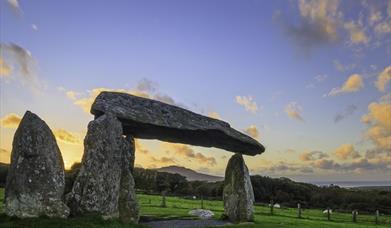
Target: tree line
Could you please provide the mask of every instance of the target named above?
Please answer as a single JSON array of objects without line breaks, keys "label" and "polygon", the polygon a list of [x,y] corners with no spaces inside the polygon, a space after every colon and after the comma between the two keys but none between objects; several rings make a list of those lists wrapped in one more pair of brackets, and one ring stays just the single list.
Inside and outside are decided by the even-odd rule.
[{"label": "tree line", "polygon": [[[298,203],[304,208],[330,208],[334,210],[347,211],[357,210],[364,212],[372,213],[378,209],[380,213],[391,214],[391,191],[387,190],[375,189],[361,190],[363,189],[348,189],[335,186],[328,186],[320,187],[312,184],[295,182],[287,178],[273,178],[254,174],[251,178],[256,203],[267,204],[271,201],[279,204],[284,207],[296,207]],[[222,200],[222,195],[224,182],[187,181],[185,177],[178,174],[165,173],[150,169],[134,168],[133,174],[137,191],[142,193],[151,194],[162,194],[173,195],[192,198],[194,197],[202,197],[205,199],[211,199]],[[80,163],[75,163],[70,170],[66,170],[66,186],[65,193],[69,192],[78,173],[80,168]],[[5,183],[8,166],[0,163],[0,187],[4,187]]]}]

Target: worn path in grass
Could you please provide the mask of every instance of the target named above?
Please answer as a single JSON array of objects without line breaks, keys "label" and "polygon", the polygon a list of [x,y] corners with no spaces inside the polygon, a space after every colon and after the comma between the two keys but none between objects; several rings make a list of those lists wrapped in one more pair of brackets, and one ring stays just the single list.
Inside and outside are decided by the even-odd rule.
[{"label": "worn path in grass", "polygon": [[[270,215],[269,208],[262,206],[255,206],[255,219],[254,224],[223,226],[226,227],[294,227],[338,228],[353,227],[357,228],[372,227],[391,227],[391,215],[380,215],[380,225],[374,225],[374,215],[364,215],[360,213],[357,219],[357,223],[352,223],[352,215],[349,213],[340,213],[336,212],[332,214],[332,221],[328,221],[321,209],[308,209],[304,210],[302,219],[297,218],[297,211],[293,208],[274,208],[274,215]],[[22,228],[29,227],[85,227],[89,228],[98,227],[122,228],[127,227],[146,227],[142,225],[133,225],[131,226],[123,224],[116,220],[105,221],[97,217],[93,217],[87,216],[78,218],[60,219],[39,218],[29,219],[18,219],[6,217],[3,211],[3,203],[4,189],[0,189],[0,227],[18,227]],[[161,200],[160,196],[147,195],[139,194],[138,197],[141,208],[141,215],[149,220],[170,220],[197,219],[187,214],[192,209],[200,208],[201,204],[199,200],[193,200],[176,197],[166,197],[167,207],[165,208],[160,207]],[[222,201],[210,201],[204,200],[204,208],[213,211],[215,214],[214,219],[218,220],[223,212],[223,205]],[[161,225],[157,228],[163,228]]]}]

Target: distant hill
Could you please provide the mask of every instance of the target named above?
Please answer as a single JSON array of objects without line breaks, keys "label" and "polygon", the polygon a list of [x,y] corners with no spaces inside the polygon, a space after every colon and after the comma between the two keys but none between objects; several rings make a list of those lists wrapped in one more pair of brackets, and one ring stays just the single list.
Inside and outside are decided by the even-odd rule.
[{"label": "distant hill", "polygon": [[160,172],[174,173],[179,174],[185,177],[189,181],[202,181],[213,182],[220,181],[224,180],[224,177],[215,176],[201,173],[195,171],[184,167],[176,166],[166,166],[168,167],[164,167],[157,169],[156,170]]}]

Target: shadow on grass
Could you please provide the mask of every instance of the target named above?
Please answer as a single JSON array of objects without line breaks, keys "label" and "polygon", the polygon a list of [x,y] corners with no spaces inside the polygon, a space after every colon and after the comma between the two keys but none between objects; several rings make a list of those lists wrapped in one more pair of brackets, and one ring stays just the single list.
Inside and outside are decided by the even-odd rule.
[{"label": "shadow on grass", "polygon": [[66,219],[56,218],[41,217],[37,218],[29,218],[21,219],[14,217],[10,217],[1,212],[0,217],[0,227],[9,228],[7,227],[18,228],[34,227],[45,228],[67,228],[72,227],[81,228],[104,227],[115,228],[134,227],[141,228],[147,226],[132,224],[125,224],[116,219],[105,220],[98,216],[91,215],[79,217],[71,217]]}]

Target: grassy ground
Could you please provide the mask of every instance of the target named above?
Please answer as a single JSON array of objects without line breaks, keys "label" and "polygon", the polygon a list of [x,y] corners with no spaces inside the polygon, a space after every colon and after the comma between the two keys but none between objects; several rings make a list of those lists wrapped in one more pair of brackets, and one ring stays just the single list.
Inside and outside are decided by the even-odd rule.
[{"label": "grassy ground", "polygon": [[[382,215],[380,218],[380,225],[375,226],[374,221],[374,216],[370,215],[366,215],[358,214],[357,223],[353,223],[351,214],[345,213],[332,213],[332,221],[327,221],[326,216],[322,214],[322,210],[318,209],[307,209],[302,212],[303,218],[298,219],[296,209],[289,208],[283,209],[274,208],[274,215],[270,215],[270,209],[262,206],[255,206],[255,221],[253,225],[235,225],[226,227],[318,227],[336,228],[355,227],[391,227],[391,215],[386,216]],[[58,219],[41,218],[35,219],[22,219],[10,218],[6,216],[3,211],[3,203],[4,189],[0,189],[0,227],[94,227],[130,227],[129,225],[125,225],[116,220],[109,221],[105,221],[97,217],[93,217],[89,216],[80,218]],[[138,195],[139,202],[141,207],[141,215],[146,218],[165,219],[185,218],[192,219],[194,218],[188,215],[189,209],[200,208],[200,200],[191,200],[174,197],[166,197],[167,207],[165,208],[160,207],[161,201],[161,196],[143,195]],[[204,200],[204,208],[211,210],[215,213],[215,218],[218,220],[223,212],[223,205],[221,201],[210,201]],[[143,227],[134,225],[131,227]]]}]

